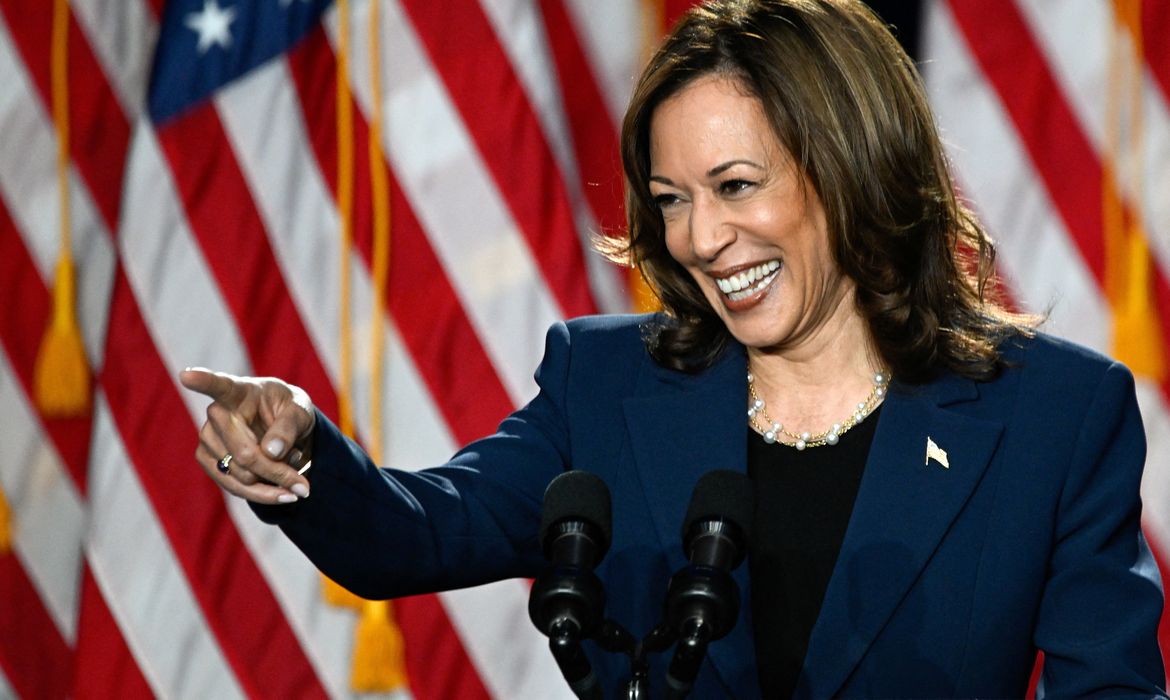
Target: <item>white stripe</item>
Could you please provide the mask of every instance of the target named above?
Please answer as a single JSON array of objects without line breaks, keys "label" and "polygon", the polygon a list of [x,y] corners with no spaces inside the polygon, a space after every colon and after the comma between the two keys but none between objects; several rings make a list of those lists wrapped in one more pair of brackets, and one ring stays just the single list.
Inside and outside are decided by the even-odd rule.
[{"label": "white stripe", "polygon": [[103,393],[95,400],[94,437],[88,486],[92,507],[87,546],[92,573],[144,675],[156,695],[168,698],[242,698],[243,694],[202,614],[181,568],[132,465],[127,462],[125,446],[114,425]]},{"label": "white stripe", "polygon": [[2,668],[0,668],[0,699],[8,699],[17,697],[14,690],[5,675]]},{"label": "white stripe", "polygon": [[1093,277],[1070,238],[1032,167],[1018,136],[992,89],[973,61],[948,9],[941,3],[930,4],[925,27],[927,65],[926,82],[957,178],[997,240],[1000,256],[997,261],[1022,304],[1033,312],[1051,309],[1051,319],[1044,329],[1092,347],[1103,348],[1108,344],[1110,314]]},{"label": "white stripe", "polygon": [[655,27],[646,32],[647,14],[646,8],[651,3],[628,0],[564,0],[567,11],[577,28],[583,50],[593,68],[609,110],[611,122],[616,130],[621,123],[637,76],[640,72],[646,50],[644,36],[658,37],[661,32]]},{"label": "white stripe", "polygon": [[[549,291],[525,241],[465,129],[438,75],[431,67],[398,2],[383,5],[381,42],[388,52],[386,103],[387,126],[384,147],[407,195],[506,390],[517,406],[536,394],[532,373],[540,360],[544,330],[563,315]],[[369,81],[364,62],[353,60],[353,82],[359,102],[369,107]],[[336,38],[337,12],[327,14],[331,37]]]},{"label": "white stripe", "polygon": [[[50,120],[30,83],[18,56],[13,53],[13,43],[0,14],[0,86],[0,131],[4,136],[0,140],[0,193],[46,286],[52,288],[59,245],[58,193],[55,167],[56,143]],[[72,221],[72,254],[76,262],[78,317],[91,366],[100,366],[103,355],[114,259],[104,226],[88,192],[76,171],[70,170]]]},{"label": "white stripe", "polygon": [[[1148,527],[1154,527],[1162,546],[1170,546],[1170,457],[1170,408],[1167,404],[1164,392],[1153,382],[1139,378],[1137,382],[1137,391],[1147,438],[1147,461],[1142,483],[1142,496],[1145,508],[1143,522]],[[1170,552],[1162,552],[1164,557]]]},{"label": "white stripe", "polygon": [[[1106,130],[1109,89],[1109,31],[1116,30],[1119,49],[1124,53],[1126,65],[1132,67],[1133,47],[1129,33],[1118,27],[1109,2],[1070,2],[1059,0],[1018,0],[1022,12],[1054,72],[1071,109],[1090,143],[1100,158],[1106,151]],[[1130,205],[1140,202],[1143,220],[1154,252],[1164,273],[1170,272],[1170,197],[1164,196],[1170,187],[1170,110],[1165,94],[1144,62],[1141,75],[1143,96],[1143,131],[1140,155],[1121,153],[1122,167],[1140,165],[1144,191],[1137,193],[1134,188],[1138,178],[1125,176],[1122,183]],[[1165,40],[1161,37],[1145,37],[1145,41],[1155,44]]]},{"label": "white stripe", "polygon": [[70,646],[75,645],[80,580],[82,563],[81,548],[86,519],[82,501],[68,471],[29,408],[26,397],[15,376],[5,352],[0,348],[0,423],[4,444],[0,459],[0,484],[11,508],[14,550],[53,618],[61,635]]},{"label": "white stripe", "polygon": [[[125,200],[118,240],[124,269],[158,352],[168,367],[203,366],[234,373],[250,374],[250,366],[226,303],[184,217],[181,201],[150,124],[144,120],[137,124],[132,137],[125,178]],[[201,396],[181,390],[186,405],[193,415],[199,415],[206,406]]]},{"label": "white stripe", "polygon": [[150,9],[143,0],[71,0],[70,5],[87,37],[96,59],[103,68],[107,82],[120,102],[127,121],[131,124],[144,106],[154,49],[157,38],[158,27]]}]

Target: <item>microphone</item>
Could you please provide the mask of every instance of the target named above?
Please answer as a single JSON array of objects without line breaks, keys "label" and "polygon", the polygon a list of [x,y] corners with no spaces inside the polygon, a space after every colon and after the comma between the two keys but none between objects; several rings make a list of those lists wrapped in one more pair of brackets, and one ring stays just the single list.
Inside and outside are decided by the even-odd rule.
[{"label": "microphone", "polygon": [[667,697],[684,698],[693,685],[708,644],[727,635],[737,622],[740,604],[739,589],[729,573],[744,561],[750,539],[755,505],[753,483],[744,473],[726,470],[716,470],[702,475],[694,489],[682,530],[682,539],[690,564],[672,577],[667,593],[665,623],[679,639],[666,675]]},{"label": "microphone", "polygon": [[550,649],[571,689],[580,698],[602,698],[598,682],[580,646],[581,641],[594,635],[601,625],[605,604],[604,590],[593,570],[606,554],[611,540],[611,503],[608,488],[600,478],[589,472],[570,470],[552,479],[545,493],[539,534],[543,552],[551,564],[535,581],[531,590],[528,609],[531,620],[542,633],[549,637]]}]

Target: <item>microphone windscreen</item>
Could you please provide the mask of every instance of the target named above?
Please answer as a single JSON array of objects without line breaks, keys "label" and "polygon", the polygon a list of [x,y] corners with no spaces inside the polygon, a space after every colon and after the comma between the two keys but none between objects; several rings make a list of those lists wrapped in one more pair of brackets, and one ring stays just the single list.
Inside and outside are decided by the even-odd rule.
[{"label": "microphone windscreen", "polygon": [[706,473],[701,477],[695,486],[682,529],[682,536],[685,542],[689,533],[695,524],[703,521],[719,519],[732,522],[739,528],[745,538],[750,542],[755,503],[754,486],[752,480],[744,473],[728,470],[715,470]]},{"label": "microphone windscreen", "polygon": [[593,473],[579,470],[570,470],[559,475],[551,481],[545,491],[540,528],[540,541],[545,544],[550,529],[567,520],[585,521],[595,527],[604,539],[597,544],[602,553],[608,549],[612,534],[611,513],[611,500],[608,488],[602,479]]}]

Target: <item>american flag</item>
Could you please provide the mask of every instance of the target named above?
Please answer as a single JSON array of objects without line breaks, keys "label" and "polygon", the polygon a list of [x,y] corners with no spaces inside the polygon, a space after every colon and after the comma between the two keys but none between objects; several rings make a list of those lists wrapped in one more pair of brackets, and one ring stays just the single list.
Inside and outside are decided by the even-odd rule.
[{"label": "american flag", "polygon": [[[356,613],[324,602],[319,576],[298,551],[203,476],[191,457],[206,401],[178,388],[176,372],[196,363],[241,374],[276,374],[304,387],[331,417],[350,398],[355,434],[397,467],[419,468],[440,462],[531,396],[545,328],[559,318],[629,308],[626,274],[587,252],[589,235],[622,226],[616,128],[646,44],[684,3],[637,0],[391,0],[380,2],[371,43],[371,0],[313,0],[70,0],[68,39],[70,248],[77,267],[77,311],[94,384],[92,407],[82,417],[51,417],[32,400],[35,359],[50,318],[60,231],[52,93],[52,2],[0,0],[0,445],[0,486],[11,508],[12,550],[0,554],[0,697],[232,698],[349,697]],[[928,7],[928,81],[963,186],[1002,244],[1001,268],[1020,306],[1052,310],[1051,329],[1125,357],[1111,341],[1121,295],[1111,265],[1101,186],[1115,170],[1124,217],[1146,236],[1157,330],[1170,319],[1164,272],[1169,267],[1170,60],[1157,39],[1170,34],[1170,3],[1145,0],[1137,35],[1108,0],[941,0]],[[408,686],[396,694],[421,698],[570,697],[545,645],[526,618],[527,583],[509,580],[488,587],[395,601],[393,616],[404,637]],[[1168,382],[1153,367],[1140,383],[1151,456],[1146,483],[1147,531],[1155,543],[1170,541]],[[1141,148],[1110,150],[1104,97],[1115,47],[1142,47],[1137,76],[1144,107]],[[339,135],[336,65],[346,58],[352,111],[352,243],[343,286],[338,189]],[[390,249],[381,323],[371,322],[378,282],[373,196],[378,167],[389,175]],[[368,142],[380,132],[375,165],[367,161]],[[374,50],[381,81],[375,82],[368,59]],[[1161,354],[1166,332],[1150,340]]]}]

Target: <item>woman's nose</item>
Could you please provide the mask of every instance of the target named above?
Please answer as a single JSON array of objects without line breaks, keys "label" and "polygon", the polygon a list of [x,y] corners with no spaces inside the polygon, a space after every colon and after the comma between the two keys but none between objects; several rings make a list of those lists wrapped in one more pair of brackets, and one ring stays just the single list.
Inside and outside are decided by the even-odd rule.
[{"label": "woman's nose", "polygon": [[695,255],[704,260],[713,260],[736,239],[735,228],[722,216],[720,207],[716,204],[700,201],[693,202],[690,214],[690,233],[692,249]]}]

